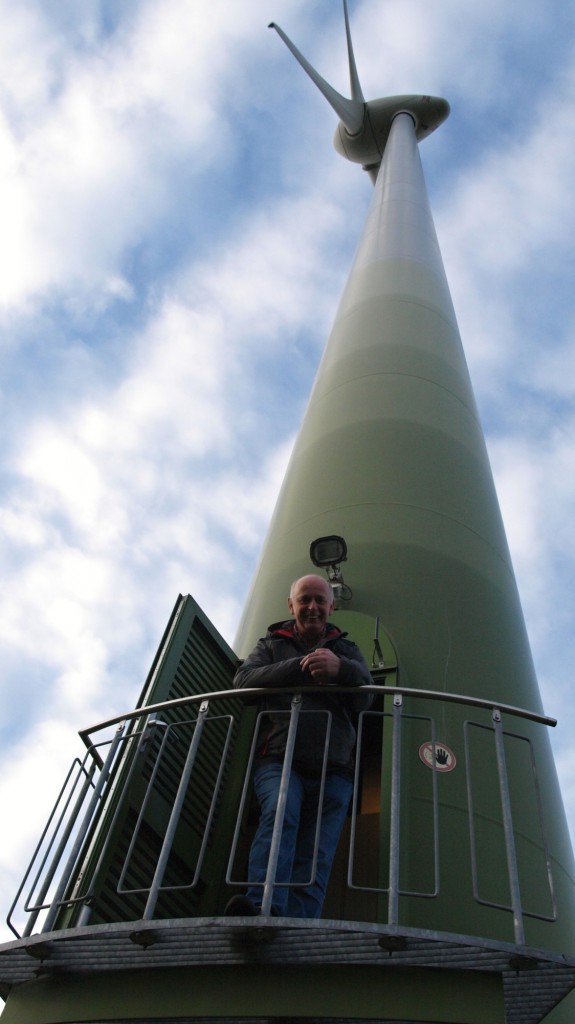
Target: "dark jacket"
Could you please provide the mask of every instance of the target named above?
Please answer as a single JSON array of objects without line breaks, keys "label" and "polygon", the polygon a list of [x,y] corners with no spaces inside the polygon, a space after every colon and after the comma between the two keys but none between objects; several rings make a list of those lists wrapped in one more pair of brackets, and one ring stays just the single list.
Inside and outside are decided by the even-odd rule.
[{"label": "dark jacket", "polygon": [[[329,683],[319,692],[305,695],[305,689],[313,684],[311,673],[301,671],[300,661],[309,652],[293,631],[293,621],[273,623],[235,674],[233,686],[239,688],[262,687],[292,687],[303,695],[294,754],[294,765],[303,775],[314,776],[320,775],[323,759],[328,717],[326,711],[332,714],[329,746],[328,769],[349,774],[353,771],[353,755],[356,739],[354,720],[357,714],[372,705],[372,694],[330,693]],[[262,701],[261,706],[267,713],[260,728],[256,764],[283,760],[289,724],[289,711],[293,694],[277,693]],[[373,680],[359,648],[336,627],[328,622],[325,637],[319,646],[329,648],[340,658],[341,667],[334,685],[353,687],[372,684]]]}]

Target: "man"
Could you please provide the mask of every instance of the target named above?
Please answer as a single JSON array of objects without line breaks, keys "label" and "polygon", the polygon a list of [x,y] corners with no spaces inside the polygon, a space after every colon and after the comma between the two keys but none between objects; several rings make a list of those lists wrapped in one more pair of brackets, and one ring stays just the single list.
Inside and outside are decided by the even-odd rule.
[{"label": "man", "polygon": [[[371,705],[371,694],[353,695],[329,692],[329,685],[352,687],[372,684],[371,674],[358,648],[328,619],[333,609],[333,593],[328,581],[318,575],[307,575],[293,583],[287,605],[294,619],[272,624],[235,675],[234,686],[239,688],[260,687],[293,687],[293,692],[303,694],[291,772],[276,878],[273,900],[271,913],[281,916],[316,918],[320,916],[333,860],[353,791],[353,759],[356,737],[353,715]],[[254,767],[254,785],[261,815],[250,853],[247,894],[232,897],[224,912],[229,915],[256,915],[260,910],[274,824],[290,718],[289,713],[293,693],[276,694],[265,699],[266,714],[260,731]],[[326,710],[332,714],[316,874],[310,885],[311,875],[328,717]],[[304,694],[309,685],[326,687],[325,692]]]}]

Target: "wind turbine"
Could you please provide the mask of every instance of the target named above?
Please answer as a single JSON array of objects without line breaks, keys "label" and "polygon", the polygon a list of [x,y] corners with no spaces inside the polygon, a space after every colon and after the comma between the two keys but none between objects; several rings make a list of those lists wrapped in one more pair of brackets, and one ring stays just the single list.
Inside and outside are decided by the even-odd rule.
[{"label": "wind turbine", "polygon": [[340,119],[334,135],[334,145],[337,151],[348,160],[361,164],[375,183],[393,120],[397,114],[407,111],[414,121],[416,139],[420,141],[432,133],[448,117],[450,109],[446,99],[429,96],[404,95],[365,101],[359,80],[351,36],[347,3],[343,0],[351,93],[350,99],[343,96],[328,83],[311,65],[280,27],[273,21],[268,27],[275,30],[334,110]]},{"label": "wind turbine", "polygon": [[[402,837],[399,869],[407,919],[415,927],[509,939],[510,896],[506,881],[505,828],[494,765],[505,755],[511,776],[509,799],[515,808],[517,855],[521,868],[515,882],[522,906],[518,940],[569,954],[575,949],[575,900],[573,856],[547,730],[523,721],[520,739],[510,724],[500,743],[501,714],[480,714],[477,729],[469,724],[469,710],[449,695],[492,702],[493,708],[516,707],[540,716],[543,711],[511,560],[483,434],[427,196],[418,145],[447,118],[450,105],[442,98],[414,95],[365,100],[358,76],[344,0],[351,98],[342,96],[317,73],[278,25],[271,25],[339,116],[333,145],[344,157],[363,166],[375,185],[366,221],[287,470],[237,634],[236,649],[244,656],[269,622],[283,614],[286,583],[311,570],[310,556],[321,539],[339,538],[345,542],[345,562],[325,566],[340,604],[334,620],[370,653],[385,634],[397,657],[400,684],[410,689],[407,737],[402,748],[402,796],[411,825]],[[425,691],[446,694],[437,723],[438,741],[449,763],[440,764],[438,831],[451,839],[443,847],[436,879],[431,868],[434,826],[425,787],[425,755],[438,750],[425,723],[432,714]],[[475,876],[473,897],[461,852],[471,845],[489,865]],[[472,801],[475,826],[470,839],[467,808]],[[538,766],[535,780],[526,750],[531,750]],[[553,1020],[570,1020],[567,1008]]]}]

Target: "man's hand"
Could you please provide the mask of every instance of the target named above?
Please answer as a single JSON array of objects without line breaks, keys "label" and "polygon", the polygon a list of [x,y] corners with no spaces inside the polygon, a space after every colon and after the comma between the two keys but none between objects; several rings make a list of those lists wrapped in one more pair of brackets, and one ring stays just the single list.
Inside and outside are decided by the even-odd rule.
[{"label": "man's hand", "polygon": [[301,661],[300,666],[302,671],[308,671],[311,675],[314,682],[319,684],[323,684],[333,682],[339,674],[340,668],[340,659],[332,650],[321,648],[305,656]]}]

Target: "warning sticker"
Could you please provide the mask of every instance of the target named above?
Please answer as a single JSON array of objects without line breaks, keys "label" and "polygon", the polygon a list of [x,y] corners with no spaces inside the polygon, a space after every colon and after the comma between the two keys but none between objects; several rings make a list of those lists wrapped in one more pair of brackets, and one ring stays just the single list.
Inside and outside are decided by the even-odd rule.
[{"label": "warning sticker", "polygon": [[440,772],[450,772],[456,767],[456,758],[453,752],[446,744],[439,742],[433,743],[430,741],[421,745],[419,749],[419,755],[424,764],[433,769]]}]

